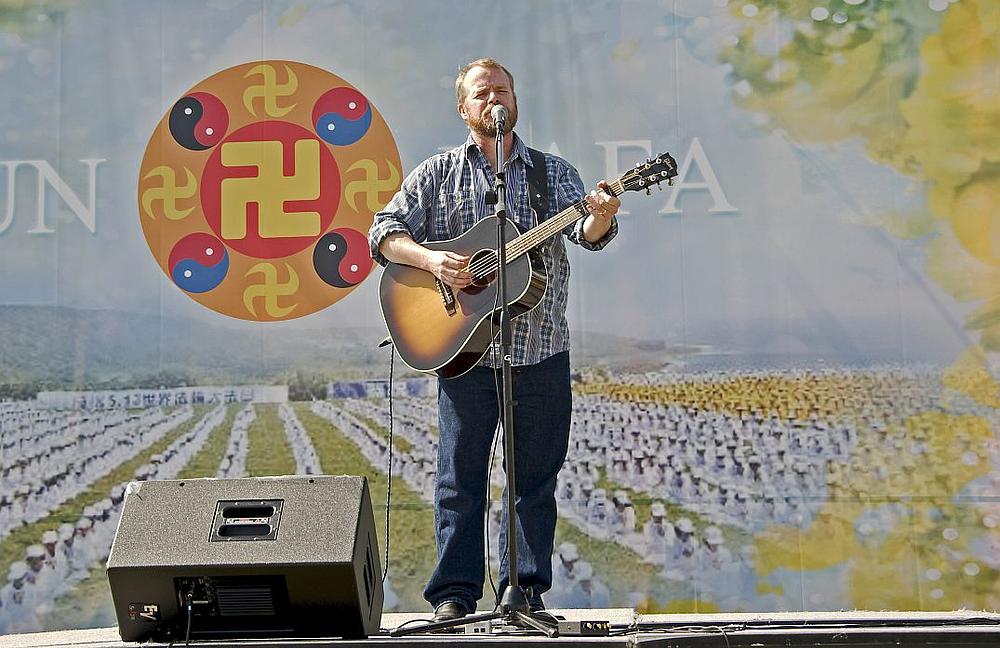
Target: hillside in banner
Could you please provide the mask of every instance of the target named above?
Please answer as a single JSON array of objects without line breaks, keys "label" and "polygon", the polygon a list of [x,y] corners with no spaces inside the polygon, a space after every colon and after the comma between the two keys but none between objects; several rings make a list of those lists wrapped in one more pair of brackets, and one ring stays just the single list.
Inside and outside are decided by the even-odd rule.
[{"label": "hillside in banner", "polygon": [[116,311],[102,311],[40,306],[4,306],[0,311],[0,384],[15,385],[33,384],[47,388],[141,387],[192,384],[232,383],[236,384],[285,382],[289,373],[298,371],[358,377],[387,366],[387,352],[375,348],[381,331],[362,329],[285,329],[263,326],[248,332],[196,320]]},{"label": "hillside in banner", "polygon": [[[239,329],[198,320],[118,311],[39,306],[5,306],[0,309],[0,397],[27,398],[39,389],[80,389],[175,386],[185,384],[289,384],[295,399],[295,382],[308,382],[312,393],[328,380],[374,377],[383,378],[388,376],[388,350],[375,347],[385,334],[382,328],[292,328],[269,325]],[[574,364],[663,367],[686,352],[666,345],[661,341],[644,341],[609,335],[583,332],[574,338]],[[404,375],[410,371],[401,363],[396,364],[396,375]]]}]

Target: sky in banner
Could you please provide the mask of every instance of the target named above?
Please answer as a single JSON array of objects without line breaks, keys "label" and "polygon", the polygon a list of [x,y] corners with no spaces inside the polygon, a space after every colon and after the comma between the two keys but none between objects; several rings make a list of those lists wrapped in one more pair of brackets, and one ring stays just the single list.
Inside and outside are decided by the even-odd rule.
[{"label": "sky in banner", "polygon": [[[577,165],[587,184],[616,175],[647,154],[669,150],[680,163],[694,155],[681,186],[652,196],[626,195],[620,238],[602,255],[573,250],[574,287],[569,316],[584,341],[590,332],[664,341],[671,345],[704,345],[723,353],[815,354],[835,361],[947,362],[973,340],[961,323],[969,308],[949,297],[927,276],[924,240],[903,240],[876,226],[882,214],[919,206],[926,198],[914,179],[872,159],[857,138],[825,145],[801,142],[768,125],[768,116],[733,104],[753,89],[735,82],[720,53],[739,33],[747,17],[721,2],[508,3],[471,10],[465,3],[257,3],[221,2],[119,2],[68,4],[66,10],[23,17],[23,25],[5,30],[0,80],[16,99],[0,118],[4,160],[46,160],[83,202],[87,201],[88,159],[97,159],[94,233],[50,190],[46,196],[45,233],[37,233],[36,174],[20,165],[14,180],[16,204],[0,240],[5,259],[0,294],[3,303],[106,309],[192,318],[244,330],[254,326],[216,314],[190,300],[159,271],[142,238],[135,200],[139,163],[155,124],[189,88],[222,69],[257,59],[290,59],[330,70],[363,91],[383,115],[397,143],[405,172],[429,154],[461,142],[466,134],[454,110],[453,73],[461,62],[482,54],[496,56],[514,72],[520,101],[519,133],[535,147],[558,151]],[[356,292],[327,310],[280,325],[290,327],[380,326],[375,272]],[[755,48],[778,50],[789,38],[789,26],[756,36]],[[683,185],[706,180],[706,172],[714,175],[713,191]]]}]

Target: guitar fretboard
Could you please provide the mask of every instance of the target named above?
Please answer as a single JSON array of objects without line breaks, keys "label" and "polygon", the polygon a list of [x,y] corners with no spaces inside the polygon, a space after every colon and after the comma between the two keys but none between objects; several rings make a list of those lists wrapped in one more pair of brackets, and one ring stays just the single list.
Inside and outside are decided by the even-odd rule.
[{"label": "guitar fretboard", "polygon": [[[566,227],[589,215],[586,200],[583,198],[554,216],[509,242],[506,247],[507,263],[511,262],[560,232]],[[477,277],[489,276],[497,271],[498,259],[495,251],[483,258],[478,259],[467,268]],[[608,184],[607,193],[613,196],[618,196],[625,192],[623,181],[620,179]]]},{"label": "guitar fretboard", "polygon": [[[567,226],[588,215],[586,199],[582,199],[508,243],[506,250],[508,262],[512,261],[563,230]],[[613,196],[620,196],[624,191],[621,179],[609,184],[607,192]]]}]

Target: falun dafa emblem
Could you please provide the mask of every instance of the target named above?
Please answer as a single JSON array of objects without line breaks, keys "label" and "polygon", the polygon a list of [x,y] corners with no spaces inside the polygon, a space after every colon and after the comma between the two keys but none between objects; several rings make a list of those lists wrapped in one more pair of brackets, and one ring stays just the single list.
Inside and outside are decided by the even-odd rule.
[{"label": "falun dafa emblem", "polygon": [[171,106],[152,133],[140,168],[138,190],[140,222],[149,248],[169,280],[190,297],[211,310],[243,320],[270,321],[294,319],[322,310],[348,295],[373,269],[366,236],[375,212],[382,208],[401,185],[400,160],[394,139],[384,119],[361,91],[333,73],[295,61],[270,60],[248,63],[221,71],[197,84]]}]

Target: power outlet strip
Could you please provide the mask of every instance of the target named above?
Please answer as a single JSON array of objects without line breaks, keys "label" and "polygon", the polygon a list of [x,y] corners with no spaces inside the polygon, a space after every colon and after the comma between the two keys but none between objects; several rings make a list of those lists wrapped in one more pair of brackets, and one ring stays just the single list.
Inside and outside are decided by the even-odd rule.
[{"label": "power outlet strip", "polygon": [[492,631],[492,620],[486,620],[473,623],[463,626],[465,635],[490,635]]},{"label": "power outlet strip", "polygon": [[609,636],[611,627],[611,623],[607,621],[584,620],[566,621],[559,621],[558,629],[561,636]]}]

